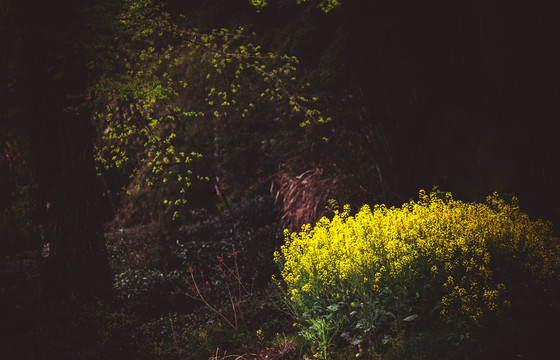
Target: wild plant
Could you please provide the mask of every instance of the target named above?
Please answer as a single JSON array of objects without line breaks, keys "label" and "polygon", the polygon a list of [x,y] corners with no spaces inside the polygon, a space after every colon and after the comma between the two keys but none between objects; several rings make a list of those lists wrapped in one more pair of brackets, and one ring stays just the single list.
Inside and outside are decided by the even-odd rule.
[{"label": "wild plant", "polygon": [[302,329],[301,333],[313,343],[321,347],[320,355],[325,359],[331,345],[342,338],[361,348],[371,347],[376,351],[410,328],[440,324],[450,329],[450,339],[459,342],[469,338],[489,320],[504,316],[517,299],[518,289],[544,289],[543,293],[553,294],[557,291],[560,271],[560,245],[552,230],[552,224],[540,220],[534,221],[521,211],[515,198],[508,202],[495,193],[487,198],[486,203],[471,203],[455,200],[450,193],[433,192],[429,195],[420,190],[419,201],[406,203],[399,208],[376,205],[372,208],[366,205],[352,217],[348,205],[340,212],[336,211],[332,220],[324,217],[315,226],[305,225],[300,232],[285,232],[285,245],[274,255],[288,292],[287,296]]}]

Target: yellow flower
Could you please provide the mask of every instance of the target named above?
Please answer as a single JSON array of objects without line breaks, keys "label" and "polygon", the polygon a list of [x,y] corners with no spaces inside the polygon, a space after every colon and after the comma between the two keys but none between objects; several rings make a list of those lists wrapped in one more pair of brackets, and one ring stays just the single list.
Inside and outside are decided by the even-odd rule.
[{"label": "yellow flower", "polygon": [[342,213],[336,213],[332,219],[322,218],[316,226],[306,225],[298,232],[285,231],[285,242],[280,251],[274,253],[274,260],[282,266],[281,275],[288,286],[291,300],[297,303],[297,308],[304,311],[317,302],[330,305],[343,297],[354,304],[363,303],[365,299],[379,300],[388,293],[405,306],[415,306],[416,293],[441,294],[426,300],[442,304],[441,316],[473,320],[485,316],[485,312],[496,311],[509,307],[505,284],[497,282],[492,266],[494,257],[510,261],[532,273],[540,280],[555,278],[560,267],[557,245],[559,241],[553,235],[551,224],[532,220],[520,211],[516,199],[508,203],[495,194],[489,196],[485,204],[463,202],[453,199],[452,194],[430,193],[421,190],[418,202],[411,201],[399,208],[388,208],[384,205],[364,206],[352,217],[348,206],[344,207]]}]

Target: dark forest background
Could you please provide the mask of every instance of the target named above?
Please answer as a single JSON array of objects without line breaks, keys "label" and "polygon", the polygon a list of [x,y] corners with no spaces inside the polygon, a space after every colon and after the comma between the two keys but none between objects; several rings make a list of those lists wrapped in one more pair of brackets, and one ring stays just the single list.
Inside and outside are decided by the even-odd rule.
[{"label": "dark forest background", "polygon": [[[116,19],[132,1],[98,2],[77,1],[25,2],[2,0],[0,24],[0,244],[7,284],[2,291],[7,296],[23,277],[42,293],[24,290],[55,304],[78,294],[78,298],[112,298],[115,263],[107,264],[118,244],[111,233],[128,231],[136,237],[123,252],[137,252],[138,270],[158,266],[166,272],[180,265],[171,254],[178,237],[192,241],[193,248],[227,235],[229,225],[238,230],[232,241],[242,243],[248,227],[268,226],[293,230],[329,214],[329,198],[357,209],[362,205],[381,203],[398,206],[417,197],[419,189],[451,191],[456,199],[479,202],[495,191],[506,197],[518,196],[520,207],[532,217],[553,221],[557,234],[560,223],[560,181],[558,125],[560,118],[560,5],[553,2],[479,1],[341,1],[341,5],[325,13],[315,1],[276,0],[259,10],[247,0],[170,0],[156,3],[172,25],[208,34],[212,29],[244,27],[252,42],[271,52],[299,58],[295,81],[304,97],[315,98],[312,105],[333,120],[300,127],[301,116],[280,100],[255,102],[257,108],[246,117],[232,116],[220,123],[203,116],[181,120],[180,146],[203,156],[192,164],[193,177],[175,221],[162,200],[182,186],[180,182],[135,190],[147,172],[132,165],[104,170],[98,177],[94,158],[106,126],[93,116],[101,106],[120,107],[91,91],[93,85],[121,73],[124,56],[141,56],[142,42],[122,42],[127,35]],[[189,88],[167,104],[206,113],[215,111],[205,98],[208,65],[201,54],[177,51],[174,56],[184,56],[190,67],[182,76]],[[19,330],[13,334],[30,333],[16,316],[26,308],[14,303],[7,323]],[[267,242],[258,258],[269,258],[282,240],[266,240],[265,234],[250,241]],[[9,267],[11,258],[23,263],[19,253],[31,258],[27,275]],[[44,263],[45,238],[50,238],[55,261]],[[256,85],[242,94],[248,99],[258,98],[262,88]],[[262,273],[263,280],[276,270],[267,267]]]}]

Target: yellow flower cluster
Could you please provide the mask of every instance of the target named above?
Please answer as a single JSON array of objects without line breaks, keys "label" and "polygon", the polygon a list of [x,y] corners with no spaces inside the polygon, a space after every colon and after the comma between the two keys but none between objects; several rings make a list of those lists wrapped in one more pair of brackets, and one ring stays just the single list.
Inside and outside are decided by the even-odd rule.
[{"label": "yellow flower cluster", "polygon": [[506,283],[507,273],[496,277],[496,272],[520,269],[541,280],[554,276],[557,281],[560,265],[560,250],[558,239],[553,236],[551,223],[530,220],[528,216],[520,211],[515,198],[509,202],[502,200],[496,193],[488,197],[486,203],[469,203],[455,200],[450,193],[444,195],[420,191],[419,201],[407,203],[399,208],[388,208],[383,205],[365,206],[352,217],[348,206],[340,213],[336,212],[332,220],[323,217],[314,227],[306,224],[299,233],[285,232],[286,242],[274,259],[282,265],[282,276],[288,287],[292,303],[302,311],[316,303],[330,304],[345,299],[352,303],[375,302],[379,304],[397,302],[417,309],[423,305],[439,308],[443,319],[478,320],[488,312],[496,311],[508,305]]}]

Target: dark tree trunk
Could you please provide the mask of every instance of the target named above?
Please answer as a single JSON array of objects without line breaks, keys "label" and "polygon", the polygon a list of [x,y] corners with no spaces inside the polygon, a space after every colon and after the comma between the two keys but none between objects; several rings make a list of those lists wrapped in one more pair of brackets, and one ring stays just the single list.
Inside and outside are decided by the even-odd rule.
[{"label": "dark tree trunk", "polygon": [[39,210],[38,224],[41,228],[42,266],[41,290],[43,299],[48,302],[55,302],[66,299],[72,294],[79,298],[107,298],[110,294],[110,275],[99,207],[100,191],[93,164],[91,127],[87,114],[64,114],[58,109],[52,109],[43,117],[41,125],[35,125],[31,138],[33,143],[32,152],[35,162],[35,173],[37,178],[39,194],[38,206]]},{"label": "dark tree trunk", "polygon": [[101,188],[95,172],[93,153],[93,130],[88,109],[83,96],[87,86],[86,45],[81,37],[86,28],[85,23],[75,10],[80,6],[76,4],[57,1],[31,5],[25,13],[27,35],[23,48],[24,74],[22,94],[26,97],[29,121],[31,152],[38,189],[37,212],[37,224],[41,230],[42,280],[42,299],[48,303],[59,303],[73,297],[80,301],[88,299],[106,299],[110,296],[111,280],[100,212]]}]

